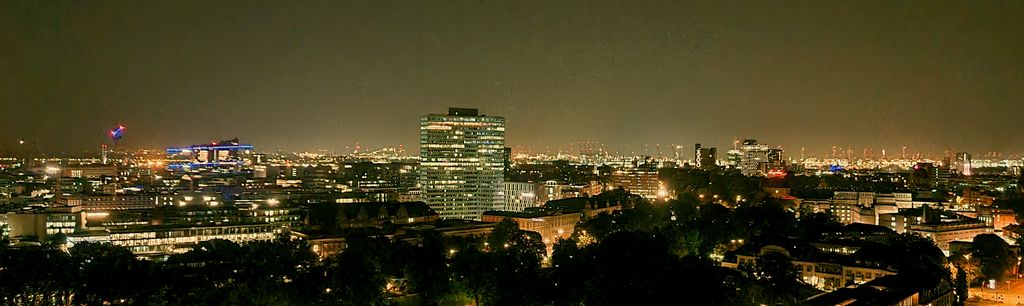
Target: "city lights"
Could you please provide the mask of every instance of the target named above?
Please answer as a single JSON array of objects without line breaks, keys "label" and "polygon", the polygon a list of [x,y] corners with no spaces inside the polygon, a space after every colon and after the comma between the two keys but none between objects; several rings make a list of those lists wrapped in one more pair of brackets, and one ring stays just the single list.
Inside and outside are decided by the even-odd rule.
[{"label": "city lights", "polygon": [[1024,1],[779,2],[591,1],[259,1],[204,2],[152,0],[145,3],[109,1],[0,1],[0,133],[5,137],[0,150],[0,305],[874,305],[955,305],[1024,304],[1024,147],[1020,117],[1024,112]]}]

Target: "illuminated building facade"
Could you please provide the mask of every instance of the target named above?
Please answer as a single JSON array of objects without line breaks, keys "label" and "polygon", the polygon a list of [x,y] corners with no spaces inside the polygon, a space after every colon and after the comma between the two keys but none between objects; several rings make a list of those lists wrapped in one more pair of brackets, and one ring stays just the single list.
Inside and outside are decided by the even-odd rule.
[{"label": "illuminated building facade", "polygon": [[504,203],[501,210],[506,211],[522,211],[528,208],[537,206],[537,191],[538,187],[536,184],[529,182],[504,182]]},{"label": "illuminated building facade", "polygon": [[166,150],[167,154],[173,157],[179,157],[184,156],[189,159],[189,163],[180,163],[169,165],[172,169],[190,168],[211,167],[240,166],[244,163],[245,155],[251,154],[254,146],[247,144],[241,144],[237,138],[218,142],[211,142],[210,144],[196,145],[184,148],[169,148]]},{"label": "illuminated building facade", "polygon": [[338,174],[342,178],[339,180],[354,189],[365,190],[369,190],[385,188],[411,188],[416,186],[416,169],[418,165],[408,162],[359,162],[347,163],[342,166]]},{"label": "illuminated building facade", "polygon": [[485,212],[482,217],[482,221],[487,222],[499,222],[507,218],[517,223],[520,230],[537,232],[546,246],[549,253],[551,252],[554,244],[561,239],[568,239],[573,233],[577,224],[581,218],[581,214],[577,213],[558,213],[539,210],[529,210],[531,211],[519,212],[495,211]]},{"label": "illuminated building facade", "polygon": [[666,196],[658,178],[658,170],[652,165],[638,165],[640,166],[620,169],[614,172],[611,178],[612,186],[616,187],[620,187],[632,193],[653,201]]},{"label": "illuminated building facade", "polygon": [[950,248],[950,242],[957,241],[972,241],[975,236],[982,234],[993,233],[994,229],[983,221],[977,220],[966,219],[958,221],[910,225],[908,231],[919,234],[934,241],[939,248],[948,255]]},{"label": "illuminated building facade", "polygon": [[69,234],[73,233],[77,230],[84,228],[85,222],[84,212],[80,209],[76,207],[51,207],[44,210],[36,210],[13,212],[7,213],[5,217],[8,236],[6,237],[16,242],[22,240],[42,242],[46,242],[53,236],[59,234]]},{"label": "illuminated building facade", "polygon": [[123,210],[132,209],[148,209],[158,207],[158,197],[149,195],[72,195],[59,198],[58,204],[65,206],[80,207],[82,210],[89,211]]},{"label": "illuminated building facade", "polygon": [[862,284],[889,275],[895,275],[897,271],[890,269],[886,266],[875,262],[860,259],[859,248],[853,243],[844,243],[828,244],[814,243],[813,249],[797,250],[778,245],[768,245],[760,247],[742,247],[735,252],[735,259],[730,259],[722,262],[723,267],[738,269],[750,269],[758,264],[761,257],[770,253],[779,253],[791,258],[793,266],[798,273],[798,277],[805,283],[821,290],[834,290],[850,284]]},{"label": "illuminated building facade", "polygon": [[975,188],[966,187],[964,188],[960,197],[957,197],[957,201],[959,205],[969,206],[973,207],[986,206],[990,206],[995,202],[996,198],[992,196],[984,194],[982,191]]},{"label": "illuminated building facade", "polygon": [[543,183],[540,187],[537,201],[540,203],[545,203],[549,201],[563,199],[563,191],[569,187],[567,185],[561,184],[557,181],[553,180],[548,180]]},{"label": "illuminated building facade", "polygon": [[62,168],[62,173],[63,177],[82,178],[96,178],[104,176],[118,176],[118,170],[116,166],[110,165],[104,165],[102,166],[66,166]]},{"label": "illuminated building facade", "polygon": [[448,114],[433,114],[422,116],[420,123],[420,157],[419,180],[423,193],[423,200],[445,219],[463,219],[478,220],[484,211],[500,209],[504,200],[503,193],[505,142],[505,119],[501,117],[480,115],[476,109],[450,108]]},{"label": "illuminated building facade", "polygon": [[280,226],[268,224],[238,224],[234,225],[184,227],[174,226],[153,226],[140,228],[120,229],[112,229],[108,231],[98,232],[77,233],[67,236],[71,245],[83,242],[103,242],[118,246],[125,247],[137,255],[154,255],[180,253],[191,249],[191,245],[204,241],[216,239],[223,239],[238,243],[261,240],[271,240],[284,231]]},{"label": "illuminated building facade", "polygon": [[328,204],[334,206],[323,211],[335,212],[333,220],[340,228],[351,228],[381,226],[385,224],[404,225],[434,222],[438,220],[438,214],[423,202],[362,202],[362,203]]},{"label": "illuminated building facade", "polygon": [[739,166],[742,174],[749,176],[760,176],[766,174],[761,171],[761,164],[768,162],[768,157],[770,149],[767,145],[757,143],[757,141],[753,139],[748,139],[743,141],[741,149],[741,158]]},{"label": "illuminated building facade", "polygon": [[764,144],[759,143],[753,139],[747,139],[742,142],[739,166],[742,174],[749,176],[764,176],[771,172],[775,172],[772,170],[781,170],[783,163],[783,151],[780,149],[773,149]]}]

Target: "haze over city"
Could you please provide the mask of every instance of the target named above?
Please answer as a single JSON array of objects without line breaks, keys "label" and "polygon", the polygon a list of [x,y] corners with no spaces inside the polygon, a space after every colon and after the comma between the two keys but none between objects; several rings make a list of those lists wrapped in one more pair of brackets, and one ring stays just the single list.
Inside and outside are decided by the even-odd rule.
[{"label": "haze over city", "polygon": [[757,138],[795,154],[802,148],[820,155],[833,146],[895,152],[904,146],[935,155],[950,151],[1021,153],[1024,145],[1013,141],[1022,130],[1019,119],[1024,110],[1024,3],[1017,1],[965,2],[913,1],[801,2],[745,3],[656,1],[639,3],[610,1],[564,2],[540,1],[484,2],[323,2],[257,1],[241,7],[237,3],[197,1],[117,2],[3,1],[0,10],[0,152],[12,152],[18,138],[33,140],[44,153],[97,151],[108,129],[121,123],[129,127],[123,146],[159,148],[237,136],[264,149],[345,151],[347,147],[418,146],[417,117],[453,106],[478,108],[482,113],[507,117],[509,146],[535,152],[568,150],[571,143],[597,140],[616,152],[644,152],[644,146],[699,143],[728,148],[734,138]]}]

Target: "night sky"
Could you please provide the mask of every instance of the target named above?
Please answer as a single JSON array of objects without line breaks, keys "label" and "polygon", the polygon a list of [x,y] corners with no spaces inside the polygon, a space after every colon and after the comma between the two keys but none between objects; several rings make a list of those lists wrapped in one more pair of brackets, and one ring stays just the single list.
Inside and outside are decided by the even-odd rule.
[{"label": "night sky", "polygon": [[482,113],[507,117],[508,145],[535,151],[569,149],[569,143],[584,140],[599,141],[616,151],[642,151],[644,146],[703,143],[727,148],[735,137],[757,138],[797,155],[801,147],[820,154],[835,145],[898,152],[900,146],[936,153],[948,150],[1024,152],[1024,1],[813,1],[665,2],[621,1],[39,1],[6,0],[0,4],[0,151],[11,150],[18,138],[34,139],[45,152],[94,150],[107,139],[104,132],[121,122],[128,127],[123,146],[156,148],[238,137],[263,149],[343,151],[346,146],[417,145],[419,115],[446,111],[449,106],[480,108]]}]

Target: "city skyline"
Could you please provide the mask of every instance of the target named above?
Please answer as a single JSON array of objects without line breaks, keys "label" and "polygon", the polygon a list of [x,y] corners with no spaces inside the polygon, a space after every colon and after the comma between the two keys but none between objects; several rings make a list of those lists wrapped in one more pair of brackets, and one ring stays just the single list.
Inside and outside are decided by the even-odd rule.
[{"label": "city skyline", "polygon": [[832,146],[897,150],[903,146],[935,155],[953,149],[981,154],[991,151],[1024,152],[1020,143],[1009,142],[1019,131],[1015,119],[1024,112],[1023,43],[1018,38],[1024,29],[1024,3],[973,4],[924,2],[895,3],[818,3],[790,6],[660,2],[638,7],[613,2],[580,4],[543,2],[406,4],[340,3],[301,4],[263,3],[239,9],[233,5],[190,2],[144,4],[91,3],[87,4],[12,2],[2,3],[0,39],[7,47],[0,50],[0,151],[14,151],[17,139],[34,140],[40,151],[51,153],[97,151],[106,130],[121,123],[129,127],[124,146],[157,148],[236,136],[269,149],[341,151],[358,143],[364,147],[399,146],[415,151],[417,116],[449,106],[474,108],[508,118],[508,144],[537,151],[552,150],[583,140],[604,142],[611,151],[642,152],[645,144],[728,147],[732,139],[754,138],[796,153],[801,147],[820,155]]},{"label": "city skyline", "polygon": [[1024,108],[1024,1],[709,1],[705,0],[317,1],[246,0],[52,1],[0,0],[0,280],[1,305],[789,305],[989,305],[1024,302],[1024,147],[1019,120]]}]

